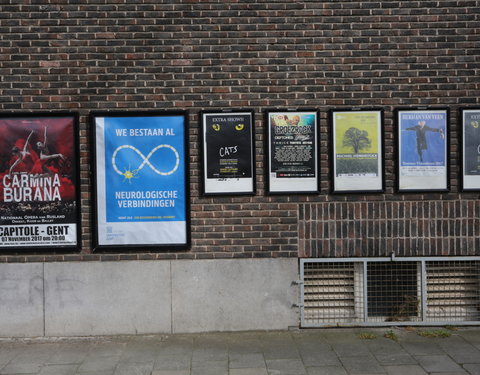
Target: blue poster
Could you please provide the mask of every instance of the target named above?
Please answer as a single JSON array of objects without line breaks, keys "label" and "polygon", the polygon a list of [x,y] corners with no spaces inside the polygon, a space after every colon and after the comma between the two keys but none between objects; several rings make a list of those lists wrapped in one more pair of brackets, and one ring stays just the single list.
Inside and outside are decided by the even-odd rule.
[{"label": "blue poster", "polygon": [[400,113],[400,134],[401,140],[400,144],[401,150],[401,156],[400,161],[402,167],[413,166],[429,166],[442,167],[446,165],[446,125],[447,121],[446,117],[446,113],[429,111],[409,112]]},{"label": "blue poster", "polygon": [[184,116],[142,117],[106,117],[104,121],[105,165],[105,197],[106,223],[127,222],[147,222],[186,221],[186,213],[184,127]]}]

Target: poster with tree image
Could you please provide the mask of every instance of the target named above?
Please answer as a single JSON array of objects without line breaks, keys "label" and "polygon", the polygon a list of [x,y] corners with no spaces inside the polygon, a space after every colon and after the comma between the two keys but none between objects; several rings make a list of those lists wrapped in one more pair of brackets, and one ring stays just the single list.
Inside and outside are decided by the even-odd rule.
[{"label": "poster with tree image", "polygon": [[330,114],[333,151],[332,154],[333,174],[332,192],[379,192],[383,191],[382,125],[382,110],[332,110]]}]

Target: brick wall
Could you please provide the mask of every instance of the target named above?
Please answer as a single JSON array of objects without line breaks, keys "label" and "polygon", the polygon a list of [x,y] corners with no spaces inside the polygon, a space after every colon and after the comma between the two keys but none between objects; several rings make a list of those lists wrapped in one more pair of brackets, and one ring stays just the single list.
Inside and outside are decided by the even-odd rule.
[{"label": "brick wall", "polygon": [[[480,1],[329,1],[141,0],[87,0],[80,2],[68,0],[2,0],[0,7],[0,110],[22,111],[74,110],[80,113],[81,142],[82,254],[36,255],[1,255],[0,261],[85,260],[136,259],[387,255],[392,251],[412,255],[480,254],[478,243],[478,194],[459,193],[458,178],[459,169],[457,108],[462,106],[476,104],[480,93]],[[91,248],[88,113],[92,110],[186,109],[190,118],[192,247],[190,251],[153,253],[93,254]],[[257,193],[255,197],[204,198],[199,196],[199,147],[198,114],[200,110],[225,107],[253,109],[256,113]],[[443,194],[395,194],[393,110],[396,106],[447,105],[451,110],[451,192]],[[365,195],[330,195],[327,112],[329,108],[376,106],[385,108],[386,193]],[[296,195],[266,196],[264,188],[263,111],[267,108],[318,108],[321,112],[321,193],[317,195]]]}]

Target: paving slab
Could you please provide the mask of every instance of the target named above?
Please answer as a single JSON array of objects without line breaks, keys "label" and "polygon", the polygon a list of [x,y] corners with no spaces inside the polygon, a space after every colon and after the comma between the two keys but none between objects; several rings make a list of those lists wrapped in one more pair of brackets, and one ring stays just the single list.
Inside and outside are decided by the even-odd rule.
[{"label": "paving slab", "polygon": [[151,375],[153,368],[153,362],[151,363],[120,363],[115,367],[114,375]]},{"label": "paving slab", "polygon": [[217,360],[218,361],[228,360],[228,350],[225,346],[223,347],[208,347],[198,348],[194,349],[192,356],[192,362],[213,361]]},{"label": "paving slab", "polygon": [[190,371],[191,365],[191,356],[187,356],[176,356],[158,357],[154,364],[154,370],[163,371]]},{"label": "paving slab", "polygon": [[228,344],[229,352],[236,353],[250,354],[257,353],[263,353],[262,344],[260,339],[247,338],[245,339],[235,337],[233,340],[229,340]]},{"label": "paving slab", "polygon": [[222,374],[228,375],[228,360],[206,360],[200,362],[194,363],[192,362],[191,374],[194,375],[224,375]]},{"label": "paving slab", "polygon": [[90,345],[86,344],[82,344],[69,344],[61,345],[59,349],[56,350],[54,354],[50,357],[46,363],[51,365],[57,364],[61,365],[62,364],[78,364],[82,363],[87,356],[90,350]]},{"label": "paving slab", "polygon": [[265,360],[262,353],[252,353],[246,354],[240,353],[242,354],[231,353],[229,356],[229,369],[251,368],[265,368],[266,366]]},{"label": "paving slab", "polygon": [[301,360],[295,359],[276,359],[272,360],[268,360],[266,361],[268,373],[272,375],[306,375],[307,373],[305,368]]},{"label": "paving slab", "polygon": [[421,366],[417,365],[396,365],[394,366],[385,366],[385,370],[386,370],[388,375],[428,375],[428,374]]},{"label": "paving slab", "polygon": [[369,348],[364,344],[363,340],[349,339],[351,340],[336,340],[336,342],[332,343],[333,350],[336,352],[339,357],[346,356],[350,357],[355,356],[363,357],[371,354]]},{"label": "paving slab", "polygon": [[87,357],[84,361],[79,367],[78,372],[94,372],[109,371],[114,372],[115,368],[119,362],[121,356],[101,356],[99,357]]},{"label": "paving slab", "polygon": [[15,363],[13,364],[9,364],[4,367],[0,370],[0,374],[9,374],[7,375],[14,374],[37,374],[40,370],[42,366],[41,364],[35,363]]},{"label": "paving slab", "polygon": [[417,362],[410,353],[408,353],[398,342],[388,339],[381,338],[374,340],[365,340],[365,344],[381,365],[385,366],[406,365],[416,365]]},{"label": "paving slab", "polygon": [[47,365],[41,368],[40,373],[39,371],[38,375],[73,375],[75,374],[78,367],[78,365],[67,365],[61,364],[59,365]]},{"label": "paving slab", "polygon": [[424,369],[428,372],[450,372],[461,371],[462,367],[458,364],[453,361],[449,356],[445,355],[435,355],[431,356],[415,356],[415,358]]},{"label": "paving slab", "polygon": [[229,373],[229,375],[269,375],[266,369],[267,368],[243,368],[241,369],[231,369]]},{"label": "paving slab", "polygon": [[465,340],[460,336],[454,336],[446,340],[441,340],[438,345],[442,348],[443,351],[447,354],[456,362],[461,364],[472,363],[480,363],[480,350],[475,347]]},{"label": "paving slab", "polygon": [[300,355],[294,340],[289,334],[288,336],[268,333],[261,340],[262,344],[262,348],[265,358],[269,360],[282,359],[300,359]]},{"label": "paving slab", "polygon": [[150,362],[153,364],[158,356],[159,352],[155,346],[147,345],[140,345],[137,344],[133,345],[128,345],[125,349],[121,354],[120,362],[131,362],[135,363],[146,362]]},{"label": "paving slab", "polygon": [[190,375],[190,370],[154,370],[151,375]]},{"label": "paving slab", "polygon": [[[423,340],[419,340],[403,342],[400,342],[402,346],[409,354],[414,355],[426,356],[439,355],[443,355],[444,351],[437,345],[433,339],[430,339],[430,342],[426,341],[427,339]],[[428,343],[428,345],[425,344]]]},{"label": "paving slab", "polygon": [[99,341],[95,342],[90,348],[89,357],[104,357],[121,356],[127,345],[127,342],[111,342],[108,338],[106,342]]},{"label": "paving slab", "polygon": [[0,339],[0,375],[168,375],[366,375],[370,374],[447,375],[480,375],[480,357],[476,341],[480,336],[480,328],[455,331],[448,339],[419,337],[416,332],[398,329],[398,342],[383,338],[380,329],[376,334],[377,338],[370,340],[359,338],[355,329],[260,332],[134,336],[116,336],[85,338]]},{"label": "paving slab", "polygon": [[5,365],[17,356],[18,356],[20,352],[19,349],[5,347],[0,347],[0,368]]},{"label": "paving slab", "polygon": [[340,360],[345,368],[349,374],[380,374],[385,373],[384,369],[375,358],[371,353],[370,355],[349,357],[340,357]]},{"label": "paving slab", "polygon": [[480,364],[466,364],[462,366],[464,367],[464,369],[468,371],[471,375],[480,375]]},{"label": "paving slab", "polygon": [[342,365],[340,361],[335,352],[331,351],[332,352],[326,352],[320,353],[314,356],[302,356],[302,360],[306,367],[313,367],[336,366],[340,366]]},{"label": "paving slab", "polygon": [[307,371],[308,375],[347,375],[347,373],[345,369],[341,365],[339,366],[327,366],[311,367],[307,367]]},{"label": "paving slab", "polygon": [[463,328],[459,329],[456,333],[468,342],[474,346],[478,349],[480,349],[480,329],[476,327],[474,328]]}]

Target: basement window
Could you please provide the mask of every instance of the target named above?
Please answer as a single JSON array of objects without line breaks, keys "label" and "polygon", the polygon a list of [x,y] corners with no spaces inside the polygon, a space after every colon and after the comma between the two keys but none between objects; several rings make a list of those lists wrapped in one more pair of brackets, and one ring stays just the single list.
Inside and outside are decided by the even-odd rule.
[{"label": "basement window", "polygon": [[419,279],[417,262],[367,262],[368,316],[378,321],[404,321],[417,320],[421,296],[419,296],[418,279]]},{"label": "basement window", "polygon": [[445,325],[449,324],[480,325],[480,257],[448,257],[410,258],[321,258],[300,260],[301,288],[300,310],[302,327],[340,326],[364,325],[368,326],[391,325]]}]

